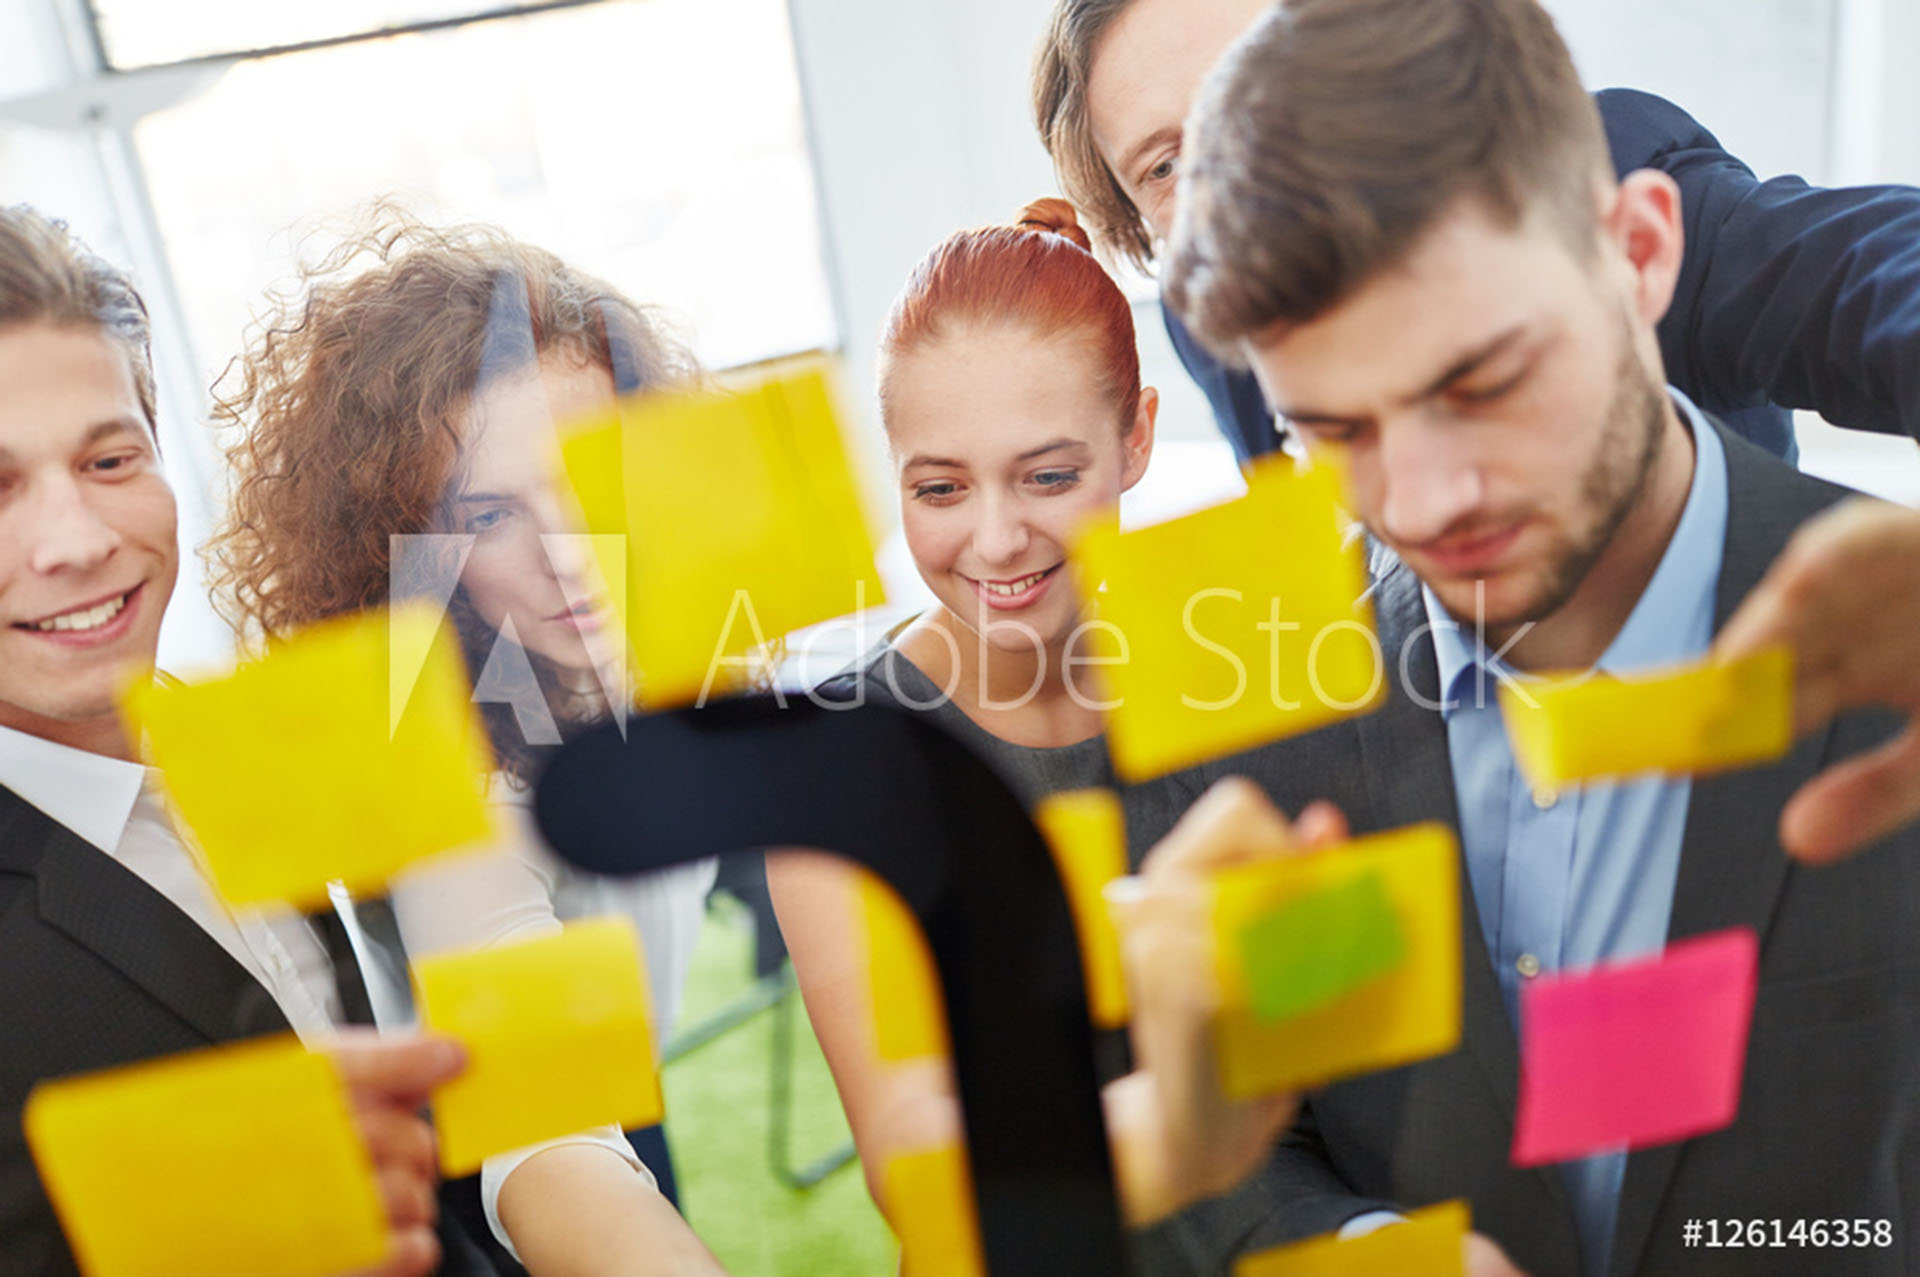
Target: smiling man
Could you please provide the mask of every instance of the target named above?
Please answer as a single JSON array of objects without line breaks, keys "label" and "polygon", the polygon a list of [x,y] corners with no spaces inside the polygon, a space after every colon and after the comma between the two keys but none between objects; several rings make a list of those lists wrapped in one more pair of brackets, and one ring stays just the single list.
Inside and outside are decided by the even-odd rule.
[{"label": "smiling man", "polygon": [[[178,574],[175,504],[157,453],[147,313],[126,278],[79,247],[60,226],[25,208],[0,209],[0,652],[0,1267],[9,1272],[70,1273],[75,1263],[23,1144],[20,1108],[35,1081],[289,1028],[264,979],[241,961],[242,940],[173,833],[152,776],[138,762],[114,706],[119,682],[153,664],[160,622]],[[373,1155],[395,1234],[388,1274],[428,1272],[445,1253],[447,1272],[492,1271],[453,1233],[436,1238],[432,1137],[417,1111],[430,1091],[460,1071],[460,1049],[444,1040],[342,1041],[334,1049]],[[330,984],[323,955],[308,934],[312,970]]]},{"label": "smiling man", "polygon": [[[1913,1235],[1920,1138],[1909,1095],[1920,1066],[1920,1025],[1907,1009],[1920,960],[1920,832],[1910,827],[1842,866],[1814,870],[1789,863],[1776,839],[1783,804],[1820,767],[1878,746],[1896,724],[1887,714],[1846,714],[1806,735],[1781,762],[1723,776],[1640,780],[1559,794],[1531,791],[1520,778],[1488,688],[1498,679],[1551,668],[1617,673],[1700,658],[1796,530],[1846,495],[1743,442],[1667,385],[1656,330],[1682,269],[1680,200],[1672,179],[1646,170],[1615,178],[1600,121],[1549,18],[1532,0],[1296,0],[1263,16],[1214,72],[1190,123],[1165,295],[1218,358],[1250,363],[1266,394],[1315,451],[1337,451],[1351,470],[1357,512],[1394,561],[1378,568],[1375,594],[1382,644],[1403,680],[1376,714],[1175,778],[1189,792],[1233,772],[1254,778],[1283,811],[1330,799],[1363,832],[1440,819],[1458,829],[1463,854],[1464,1040],[1455,1053],[1315,1091],[1248,1188],[1192,1209],[1150,1239],[1168,1256],[1214,1272],[1238,1249],[1310,1233],[1391,1226],[1398,1210],[1465,1196],[1479,1230],[1532,1273],[1902,1272],[1896,1250],[1717,1254],[1684,1248],[1687,1218],[1868,1218]],[[1761,936],[1760,988],[1739,1115],[1729,1128],[1677,1144],[1529,1170],[1511,1166],[1520,989],[1542,973],[1655,954],[1670,941],[1738,925]],[[1146,878],[1160,890],[1251,849],[1230,842],[1196,853],[1191,836],[1150,857]],[[1512,1272],[1507,1258],[1481,1248],[1476,1272]]]}]

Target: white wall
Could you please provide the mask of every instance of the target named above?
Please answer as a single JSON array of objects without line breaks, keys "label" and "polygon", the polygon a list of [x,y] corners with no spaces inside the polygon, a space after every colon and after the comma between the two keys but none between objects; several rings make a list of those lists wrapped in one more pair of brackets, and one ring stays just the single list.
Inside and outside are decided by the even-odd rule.
[{"label": "white wall", "polygon": [[[1589,87],[1625,86],[1656,92],[1682,105],[1763,176],[1794,171],[1819,184],[1828,181],[1832,73],[1836,7],[1852,0],[1542,0],[1554,16]],[[1910,7],[1914,0],[1890,0]]]}]

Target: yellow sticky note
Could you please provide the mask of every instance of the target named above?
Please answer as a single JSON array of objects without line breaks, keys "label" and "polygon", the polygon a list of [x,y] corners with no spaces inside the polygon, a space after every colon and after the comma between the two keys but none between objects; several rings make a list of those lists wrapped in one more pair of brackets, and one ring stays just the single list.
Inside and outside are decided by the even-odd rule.
[{"label": "yellow sticky note", "polygon": [[[1224,869],[1214,879],[1213,924],[1221,1006],[1213,1027],[1223,1090],[1238,1100],[1317,1085],[1346,1076],[1398,1066],[1454,1049],[1460,1035],[1461,991],[1458,852],[1452,832],[1441,824],[1422,824],[1300,856],[1273,859]],[[1396,917],[1402,958],[1389,970],[1325,1004],[1276,1022],[1260,1013],[1238,943],[1246,931],[1290,903],[1371,877],[1383,888]]]},{"label": "yellow sticky note", "polygon": [[1463,1277],[1465,1239],[1470,1227],[1470,1210],[1464,1201],[1454,1200],[1410,1212],[1404,1220],[1347,1241],[1332,1234],[1246,1256],[1234,1265],[1234,1277],[1379,1277],[1382,1273],[1400,1277]]},{"label": "yellow sticky note", "polygon": [[746,653],[793,630],[884,602],[873,546],[824,369],[815,365],[727,394],[654,394],[630,398],[564,433],[561,456],[589,533],[627,535],[625,627],[640,678],[640,696],[650,707],[683,704],[736,684]]},{"label": "yellow sticky note", "polygon": [[23,1121],[27,1142],[82,1270],[92,1277],[190,1272],[208,1277],[248,1277],[267,1272],[303,1277],[360,1269],[378,1263],[387,1248],[386,1217],[370,1157],[355,1125],[345,1087],[331,1061],[284,1035],[41,1084],[28,1096]]},{"label": "yellow sticky note", "polygon": [[1110,790],[1086,790],[1051,794],[1036,807],[1033,817],[1048,841],[1070,902],[1076,926],[1092,1021],[1097,1027],[1116,1028],[1128,1022],[1128,1006],[1118,933],[1102,893],[1107,883],[1128,873],[1124,812],[1119,796]]},{"label": "yellow sticky note", "polygon": [[658,1123],[663,1112],[642,954],[631,924],[620,917],[571,922],[560,934],[479,951],[424,958],[412,968],[423,1027],[461,1040],[469,1054],[469,1068],[434,1094],[432,1104],[443,1173],[451,1177],[476,1171],[487,1156],[609,1122],[627,1129]]},{"label": "yellow sticky note", "polygon": [[1515,759],[1535,787],[1554,788],[1578,781],[1652,773],[1697,774],[1752,765],[1783,756],[1792,745],[1793,657],[1788,647],[1766,648],[1736,662],[1700,664],[1621,679],[1597,673],[1525,680],[1521,692],[1503,683],[1500,689],[1502,713]]},{"label": "yellow sticky note", "polygon": [[1098,617],[1088,637],[1109,704],[1109,747],[1120,779],[1140,781],[1366,712],[1379,704],[1385,692],[1385,668],[1368,599],[1363,543],[1349,536],[1340,508],[1344,472],[1330,459],[1302,469],[1283,456],[1255,462],[1243,497],[1181,518],[1124,533],[1109,523],[1090,524],[1071,547],[1082,588],[1106,587],[1088,600]]},{"label": "yellow sticky note", "polygon": [[886,1214],[902,1245],[902,1277],[984,1277],[985,1268],[970,1174],[965,1149],[957,1144],[888,1158],[883,1174]]},{"label": "yellow sticky note", "polygon": [[932,954],[916,918],[890,886],[872,873],[857,871],[857,912],[864,945],[864,959],[869,985],[876,1050],[882,1061],[901,1062],[950,1055],[945,1004]]},{"label": "yellow sticky note", "polygon": [[[390,876],[426,856],[487,843],[494,831],[484,798],[484,776],[492,764],[458,648],[431,605],[413,604],[314,625],[225,677],[192,685],[141,681],[122,702],[129,717],[144,732],[152,757],[220,895],[232,906],[283,900],[308,909],[327,905],[326,882],[338,878],[357,894],[381,894]],[[395,663],[418,670],[410,687],[390,683]]]}]

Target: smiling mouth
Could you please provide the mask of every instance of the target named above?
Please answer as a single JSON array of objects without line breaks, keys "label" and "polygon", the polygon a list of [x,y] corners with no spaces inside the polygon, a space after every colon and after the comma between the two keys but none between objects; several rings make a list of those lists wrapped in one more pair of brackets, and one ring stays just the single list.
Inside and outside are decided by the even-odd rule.
[{"label": "smiling mouth", "polygon": [[84,633],[100,629],[111,623],[125,608],[140,587],[136,587],[98,603],[34,621],[14,623],[14,628],[41,633]]},{"label": "smiling mouth", "polygon": [[977,582],[984,591],[1002,597],[1016,597],[1026,592],[1058,570],[1059,564],[1051,568],[1019,578],[1003,581],[981,580]]}]

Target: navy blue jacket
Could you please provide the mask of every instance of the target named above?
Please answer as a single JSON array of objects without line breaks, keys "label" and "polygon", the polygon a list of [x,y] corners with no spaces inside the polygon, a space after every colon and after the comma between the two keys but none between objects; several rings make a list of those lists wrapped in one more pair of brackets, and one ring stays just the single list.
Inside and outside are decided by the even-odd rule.
[{"label": "navy blue jacket", "polygon": [[[1662,98],[1635,90],[1609,89],[1596,95],[1617,171],[1656,168],[1672,176],[1681,188],[1686,251],[1672,303],[1658,330],[1667,379],[1742,436],[1788,461],[1798,459],[1788,408],[1812,408],[1839,426],[1920,437],[1920,189],[1908,187],[1813,188],[1795,176],[1761,181],[1689,114]],[[1274,421],[1250,372],[1226,368],[1200,347],[1171,312],[1164,314],[1178,356],[1211,403],[1217,423],[1243,464],[1279,444]]]}]

